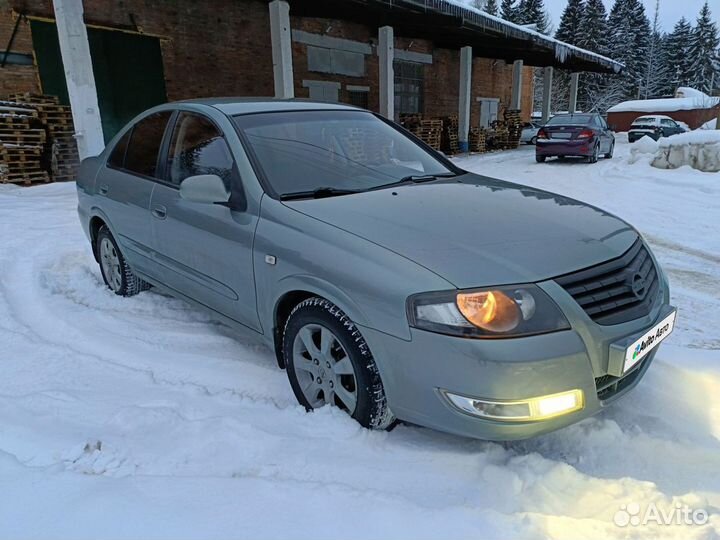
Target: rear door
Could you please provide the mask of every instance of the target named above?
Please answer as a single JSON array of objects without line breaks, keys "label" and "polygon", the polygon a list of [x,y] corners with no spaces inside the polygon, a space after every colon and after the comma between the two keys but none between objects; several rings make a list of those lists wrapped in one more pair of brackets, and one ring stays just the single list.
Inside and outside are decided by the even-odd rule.
[{"label": "rear door", "polygon": [[139,272],[149,274],[152,270],[151,248],[152,238],[150,218],[150,204],[152,192],[159,173],[158,162],[161,144],[169,120],[172,115],[172,111],[162,111],[145,117],[136,123],[118,140],[96,182],[96,193],[99,198],[101,209],[105,212],[113,233],[130,265]]},{"label": "rear door", "polygon": [[[164,275],[163,282],[179,292],[250,328],[260,330],[257,313],[252,254],[252,245],[257,219],[257,214],[246,210],[242,183],[230,149],[219,127],[209,118],[196,112],[180,111],[177,116],[167,143],[163,180],[157,184],[152,194],[151,213],[155,258]],[[188,177],[212,173],[221,177],[232,194],[229,205],[198,203],[181,199],[179,192],[180,184]]]}]

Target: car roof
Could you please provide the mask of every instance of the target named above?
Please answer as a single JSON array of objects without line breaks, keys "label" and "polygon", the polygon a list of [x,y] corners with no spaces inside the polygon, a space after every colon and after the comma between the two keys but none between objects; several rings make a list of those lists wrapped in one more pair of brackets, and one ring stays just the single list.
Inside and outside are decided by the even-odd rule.
[{"label": "car roof", "polygon": [[332,103],[301,99],[248,98],[232,97],[206,98],[186,100],[180,103],[193,103],[211,106],[230,116],[266,112],[291,111],[314,110],[363,110],[353,106],[337,103]]},{"label": "car roof", "polygon": [[649,118],[654,119],[672,119],[672,117],[665,115],[655,115],[649,114],[651,115],[642,115],[636,118],[634,121],[636,121],[642,118],[643,119]]}]

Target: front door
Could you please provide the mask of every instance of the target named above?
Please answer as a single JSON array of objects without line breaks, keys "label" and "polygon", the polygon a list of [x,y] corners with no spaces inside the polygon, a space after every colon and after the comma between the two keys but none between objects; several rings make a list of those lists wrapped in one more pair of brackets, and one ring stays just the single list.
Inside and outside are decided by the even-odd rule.
[{"label": "front door", "polygon": [[[180,112],[170,138],[165,169],[165,183],[157,183],[152,195],[151,208],[154,248],[157,267],[164,272],[163,282],[179,292],[248,327],[259,330],[260,326],[257,314],[252,255],[252,243],[258,216],[244,210],[242,184],[230,150],[219,128],[209,119],[196,113]],[[179,194],[179,185],[189,176],[213,174],[221,177],[232,194],[229,206],[193,202],[182,199]]]}]

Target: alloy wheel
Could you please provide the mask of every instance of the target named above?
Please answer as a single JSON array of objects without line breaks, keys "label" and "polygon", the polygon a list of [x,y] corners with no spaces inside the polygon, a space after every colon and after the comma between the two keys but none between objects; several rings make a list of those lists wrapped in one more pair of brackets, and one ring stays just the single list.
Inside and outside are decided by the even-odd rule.
[{"label": "alloy wheel", "polygon": [[292,366],[304,396],[314,409],[327,404],[334,405],[344,409],[352,416],[357,405],[357,381],[350,357],[340,341],[330,329],[318,324],[307,324],[298,331],[293,343],[293,359]]},{"label": "alloy wheel", "polygon": [[122,280],[120,260],[116,249],[108,237],[101,239],[100,250],[100,259],[103,272],[106,279],[110,287],[115,293],[122,289]]}]

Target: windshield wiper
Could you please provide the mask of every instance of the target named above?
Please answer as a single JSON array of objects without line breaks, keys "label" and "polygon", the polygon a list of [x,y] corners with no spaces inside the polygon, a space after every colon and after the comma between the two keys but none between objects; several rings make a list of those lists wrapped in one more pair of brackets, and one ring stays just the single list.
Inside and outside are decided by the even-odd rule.
[{"label": "windshield wiper", "polygon": [[438,174],[434,175],[430,174],[424,175],[422,174],[405,176],[398,180],[393,182],[376,186],[369,189],[374,190],[381,189],[394,186],[412,183],[419,183],[430,182],[442,178],[448,178],[458,176],[456,173],[446,173],[444,174]]},{"label": "windshield wiper", "polygon": [[295,192],[283,194],[280,196],[280,200],[289,200],[313,198],[314,199],[324,198],[343,195],[359,193],[362,191],[358,190],[328,187],[319,187],[313,190]]}]

